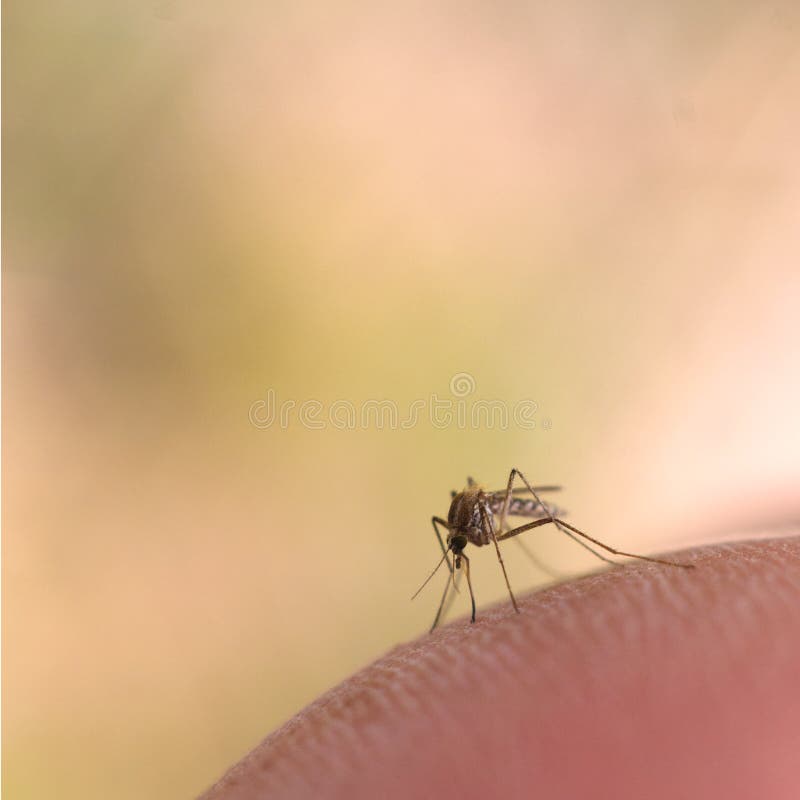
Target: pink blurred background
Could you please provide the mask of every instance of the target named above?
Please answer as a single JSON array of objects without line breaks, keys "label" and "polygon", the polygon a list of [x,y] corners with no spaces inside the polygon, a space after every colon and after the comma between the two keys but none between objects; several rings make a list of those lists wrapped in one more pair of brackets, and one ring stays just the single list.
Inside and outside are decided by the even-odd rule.
[{"label": "pink blurred background", "polygon": [[[196,795],[250,746],[322,691],[398,642],[427,630],[441,587],[407,600],[437,560],[429,516],[443,513],[468,474],[499,489],[513,465],[537,482],[561,482],[571,521],[619,547],[655,552],[718,537],[746,536],[798,514],[800,341],[799,15],[793,4],[530,5],[432,4],[192,4],[174,1],[109,7],[85,2],[4,4],[4,222],[3,787],[8,798],[165,798]],[[416,399],[451,396],[450,380],[460,372],[474,381],[469,400],[536,401],[535,429],[416,425],[407,429],[253,426],[249,412],[273,388],[279,401],[392,400],[402,412]],[[527,540],[545,562],[569,574],[597,566],[577,546],[545,530]],[[479,604],[505,597],[493,554],[477,552],[472,565]],[[550,580],[509,546],[506,563],[519,592]]]}]

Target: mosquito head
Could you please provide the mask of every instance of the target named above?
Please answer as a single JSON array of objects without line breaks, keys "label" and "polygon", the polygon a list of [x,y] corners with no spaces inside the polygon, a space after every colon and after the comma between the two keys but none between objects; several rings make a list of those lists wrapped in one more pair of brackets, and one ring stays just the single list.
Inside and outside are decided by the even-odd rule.
[{"label": "mosquito head", "polygon": [[458,532],[451,532],[448,536],[447,543],[448,549],[452,551],[455,557],[459,556],[466,546],[468,542],[468,537],[465,535]]}]

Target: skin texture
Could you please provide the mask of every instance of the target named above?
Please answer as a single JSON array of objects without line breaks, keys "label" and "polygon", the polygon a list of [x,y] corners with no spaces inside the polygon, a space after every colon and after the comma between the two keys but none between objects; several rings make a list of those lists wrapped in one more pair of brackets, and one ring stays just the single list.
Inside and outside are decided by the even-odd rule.
[{"label": "skin texture", "polygon": [[638,562],[522,597],[518,616],[508,603],[480,611],[476,625],[460,619],[429,636],[401,646],[326,694],[265,740],[204,795],[204,800],[251,800],[274,797],[309,798],[590,798],[668,800],[703,798],[790,800],[797,797],[800,747],[800,536],[716,545],[673,554],[676,559],[696,564],[691,571]]}]

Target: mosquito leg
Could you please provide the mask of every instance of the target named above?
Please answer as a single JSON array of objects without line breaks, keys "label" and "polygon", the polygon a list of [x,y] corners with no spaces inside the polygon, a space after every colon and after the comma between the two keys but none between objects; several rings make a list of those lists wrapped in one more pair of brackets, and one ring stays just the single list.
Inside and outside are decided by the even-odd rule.
[{"label": "mosquito leg", "polygon": [[695,565],[681,563],[627,552],[618,550],[598,540],[586,533],[564,521],[556,518],[544,518],[518,527],[499,537],[500,541],[518,535],[524,532],[548,523],[559,523],[576,534],[590,541],[596,545],[609,552],[616,555],[630,557],[655,563],[686,568],[693,568]]},{"label": "mosquito leg", "polygon": [[470,594],[472,610],[471,618],[471,622],[474,623],[476,618],[476,605],[471,581],[470,570],[470,563],[467,557],[461,553],[460,556],[464,563],[464,570],[466,577]]},{"label": "mosquito leg", "polygon": [[[553,516],[548,506],[542,502],[536,490],[530,486],[520,471],[513,467],[509,475],[507,486],[504,492],[500,492],[494,493],[497,495],[504,494],[504,500],[500,517],[500,531],[504,527],[511,503],[512,495],[522,493],[528,491],[533,495],[539,505],[548,516]],[[538,488],[538,492],[543,492],[561,491],[562,487],[555,485],[545,485]],[[518,474],[526,485],[524,487],[513,488],[514,479]]]},{"label": "mosquito leg", "polygon": [[541,518],[517,527],[510,530],[505,533],[503,533],[497,537],[498,541],[503,541],[518,535],[532,529],[552,522],[551,518],[547,517],[548,518]]},{"label": "mosquito leg", "polygon": [[575,542],[600,560],[614,566],[619,566],[619,563],[609,558],[598,552],[592,547],[569,531],[561,526],[555,517],[552,517],[553,521],[557,528]]},{"label": "mosquito leg", "polygon": [[[515,537],[513,541],[523,552],[526,557],[533,563],[535,567],[552,579],[564,578],[567,573],[551,568],[535,555],[531,549],[527,547],[523,540]],[[512,530],[510,525],[507,520],[504,527],[500,529],[499,533],[504,534],[507,525],[507,530]],[[574,540],[581,544],[584,544],[580,539],[570,534]]]},{"label": "mosquito leg", "polygon": [[493,521],[482,505],[480,507],[483,522],[489,533],[494,544],[499,562],[500,563],[512,604],[516,612],[520,613],[515,597],[511,588],[507,572],[502,557],[495,532]]},{"label": "mosquito leg", "polygon": [[[438,525],[442,525],[447,531],[447,522],[438,516],[433,516],[431,520],[437,539],[443,553],[447,553],[447,549],[438,527]],[[448,564],[450,563],[448,557]]]},{"label": "mosquito leg", "polygon": [[[501,510],[499,524],[500,531],[502,532],[506,524],[506,520],[510,505],[512,495],[514,478],[517,471],[515,468],[512,468],[509,477]],[[536,494],[534,492],[534,496],[541,507],[541,502]],[[549,514],[549,510],[547,510],[548,516]]]},{"label": "mosquito leg", "polygon": [[694,564],[688,564],[636,554],[621,551],[603,543],[568,523],[554,518],[553,521],[608,551],[616,555],[624,556],[666,565],[675,566],[690,569],[694,568]]},{"label": "mosquito leg", "polygon": [[515,468],[512,468],[509,478],[505,508],[510,504],[512,490],[514,478],[517,474],[524,484],[526,488],[534,497],[539,505],[544,511],[548,517],[559,530],[591,553],[600,560],[613,565],[618,565],[616,562],[597,552],[584,541],[578,538],[567,529],[571,527],[554,516],[548,505],[542,501],[534,487],[528,481],[522,472]]},{"label": "mosquito leg", "polygon": [[[567,574],[552,568],[547,565],[536,556],[531,549],[527,547],[523,540],[518,538],[512,539],[523,552],[528,559],[533,563],[535,567],[552,579],[557,579],[564,578]],[[574,539],[580,543],[579,539]]]}]

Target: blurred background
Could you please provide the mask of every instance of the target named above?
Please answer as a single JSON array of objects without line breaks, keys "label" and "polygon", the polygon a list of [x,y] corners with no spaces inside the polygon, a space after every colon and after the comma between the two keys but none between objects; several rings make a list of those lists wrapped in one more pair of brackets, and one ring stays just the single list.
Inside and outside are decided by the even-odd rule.
[{"label": "blurred background", "polygon": [[[499,489],[514,465],[535,482],[560,482],[572,522],[622,548],[656,553],[716,537],[749,536],[798,512],[800,157],[800,14],[793,3],[449,3],[359,4],[155,2],[118,4],[17,0],[3,4],[4,219],[3,789],[8,800],[193,797],[221,775],[228,765],[313,698],[400,641],[426,632],[442,590],[439,579],[411,604],[408,599],[437,561],[431,522],[469,475]],[[404,419],[432,397],[461,403],[531,401],[533,425],[435,424],[422,405],[415,425],[324,422],[334,402],[389,401]],[[572,575],[599,566],[577,546],[544,529],[527,540],[552,568]],[[476,551],[473,572],[479,605],[505,598],[494,554]],[[505,549],[512,583],[519,593],[551,581],[510,545]],[[298,404],[285,423],[269,421],[269,398]],[[297,415],[305,401],[316,401],[322,430]],[[463,593],[450,616],[468,611]]]}]

